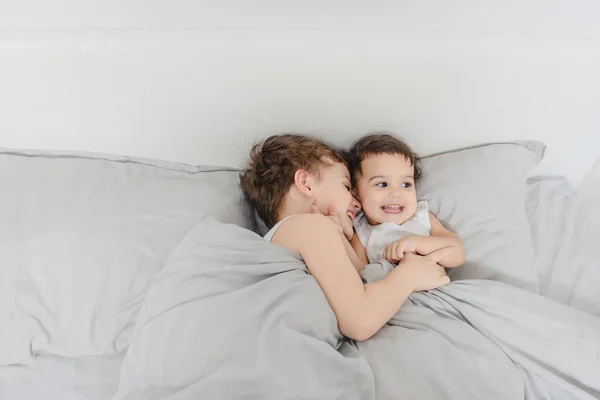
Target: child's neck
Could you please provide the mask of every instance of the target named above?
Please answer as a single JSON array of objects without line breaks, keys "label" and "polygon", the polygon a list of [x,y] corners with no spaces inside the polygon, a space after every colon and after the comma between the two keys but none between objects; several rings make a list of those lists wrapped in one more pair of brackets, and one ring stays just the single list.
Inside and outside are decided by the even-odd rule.
[{"label": "child's neck", "polygon": [[298,196],[296,192],[294,194],[292,190],[284,199],[283,203],[278,214],[276,223],[287,217],[293,215],[303,214],[311,212],[311,204],[310,199],[308,199],[303,196]]}]

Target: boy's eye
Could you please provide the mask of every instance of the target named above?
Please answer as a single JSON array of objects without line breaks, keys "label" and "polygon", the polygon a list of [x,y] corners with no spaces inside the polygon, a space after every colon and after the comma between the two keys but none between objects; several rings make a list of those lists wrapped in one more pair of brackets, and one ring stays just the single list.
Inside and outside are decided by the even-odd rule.
[{"label": "boy's eye", "polygon": [[375,185],[378,187],[383,188],[387,187],[387,183],[385,182],[380,182]]},{"label": "boy's eye", "polygon": [[409,182],[404,182],[402,185],[403,188],[408,188],[412,186],[413,185]]}]

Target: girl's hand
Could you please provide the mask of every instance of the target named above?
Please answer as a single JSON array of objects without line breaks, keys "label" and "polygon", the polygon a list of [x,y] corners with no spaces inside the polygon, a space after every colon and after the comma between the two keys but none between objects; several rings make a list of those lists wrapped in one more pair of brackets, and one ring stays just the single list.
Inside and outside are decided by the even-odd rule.
[{"label": "girl's hand", "polygon": [[387,260],[392,263],[397,263],[404,258],[406,253],[410,253],[417,254],[416,247],[416,241],[414,237],[410,236],[400,239],[387,245],[383,253],[383,258]]}]

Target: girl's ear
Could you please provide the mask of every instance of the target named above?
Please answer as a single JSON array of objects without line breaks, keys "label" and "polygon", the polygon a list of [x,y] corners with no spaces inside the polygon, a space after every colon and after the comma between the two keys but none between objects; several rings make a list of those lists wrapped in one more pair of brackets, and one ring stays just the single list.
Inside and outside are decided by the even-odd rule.
[{"label": "girl's ear", "polygon": [[295,172],[294,178],[294,186],[303,194],[312,197],[313,193],[312,194],[311,181],[310,176],[307,171],[300,169]]}]

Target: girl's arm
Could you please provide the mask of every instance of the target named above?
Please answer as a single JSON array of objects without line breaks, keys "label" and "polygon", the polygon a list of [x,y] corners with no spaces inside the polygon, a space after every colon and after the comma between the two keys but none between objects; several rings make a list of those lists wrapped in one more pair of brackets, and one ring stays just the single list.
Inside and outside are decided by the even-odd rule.
[{"label": "girl's arm", "polygon": [[453,233],[444,227],[438,219],[433,214],[429,213],[431,232],[431,236],[408,236],[389,244],[384,251],[383,257],[391,262],[396,262],[403,259],[405,253],[414,253],[426,255],[443,248],[448,248],[452,250],[451,254],[439,260],[439,264],[447,268],[453,268],[458,267],[464,263],[465,259],[465,251],[461,240]]},{"label": "girl's arm", "polygon": [[[430,212],[429,214],[431,227],[431,234],[430,238],[432,242],[429,246],[425,240],[420,247],[416,247],[419,254],[427,254],[444,247],[450,247],[454,250],[453,254],[443,258],[439,261],[440,265],[449,268],[453,268],[458,267],[465,262],[465,250],[462,242],[458,236],[443,226],[439,220]],[[418,250],[424,250],[422,252]]]},{"label": "girl's arm", "polygon": [[311,274],[321,287],[337,318],[340,331],[346,336],[356,340],[365,340],[377,332],[397,311],[411,293],[417,290],[427,290],[439,287],[450,282],[444,270],[436,263],[437,259],[448,254],[448,250],[425,257],[410,254],[383,280],[370,284],[363,284],[345,249],[344,241],[335,224],[325,216],[317,214],[302,214],[289,219],[281,225],[273,237],[272,242],[298,252],[304,260]]}]

